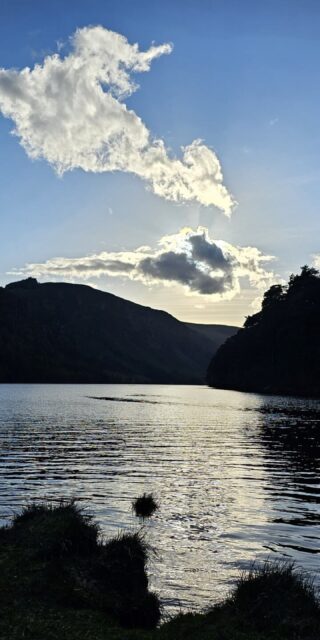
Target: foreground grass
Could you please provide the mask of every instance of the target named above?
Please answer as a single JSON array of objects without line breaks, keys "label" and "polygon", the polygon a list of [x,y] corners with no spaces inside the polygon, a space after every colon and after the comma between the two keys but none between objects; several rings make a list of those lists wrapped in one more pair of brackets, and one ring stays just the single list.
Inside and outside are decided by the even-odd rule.
[{"label": "foreground grass", "polygon": [[320,640],[320,617],[319,606],[312,584],[288,564],[268,565],[258,570],[253,568],[249,574],[241,578],[232,596],[226,601],[203,614],[179,616],[156,629],[161,610],[157,596],[149,591],[146,567],[149,549],[140,534],[124,534],[106,542],[102,541],[97,524],[73,503],[64,503],[54,506],[42,504],[29,506],[19,515],[15,517],[11,526],[0,530],[0,636],[2,640],[21,640],[25,638],[40,640],[199,640]]},{"label": "foreground grass", "polygon": [[161,640],[266,640],[320,640],[320,613],[319,604],[312,583],[300,573],[296,572],[293,564],[286,563],[266,564],[261,568],[254,568],[247,574],[241,577],[232,596],[226,601],[214,607],[205,614],[179,616],[168,625],[163,627],[163,634]]},{"label": "foreground grass", "polygon": [[88,627],[88,635],[94,638],[106,637],[117,638],[116,632],[110,630],[119,626],[129,628],[154,628],[160,620],[160,608],[157,596],[149,591],[146,570],[148,547],[140,534],[124,534],[106,542],[102,540],[97,526],[88,515],[72,502],[53,506],[44,504],[28,506],[20,515],[15,517],[11,526],[0,530],[0,625],[1,637],[38,637],[43,640],[47,637],[72,638],[84,637],[84,629]]}]

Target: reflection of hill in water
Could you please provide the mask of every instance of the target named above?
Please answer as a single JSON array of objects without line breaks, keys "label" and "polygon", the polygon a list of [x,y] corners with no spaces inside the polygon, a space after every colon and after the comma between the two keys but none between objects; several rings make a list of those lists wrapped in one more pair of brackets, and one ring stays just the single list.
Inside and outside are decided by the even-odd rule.
[{"label": "reflection of hill in water", "polygon": [[[261,417],[259,424],[258,438],[265,448],[265,467],[270,478],[270,484],[273,485],[272,498],[276,501],[275,510],[282,513],[273,519],[273,522],[302,526],[308,526],[313,527],[320,524],[320,492],[319,483],[320,461],[320,411],[310,408],[272,406],[265,404],[258,410]],[[292,501],[296,502],[296,508],[293,513]]]}]

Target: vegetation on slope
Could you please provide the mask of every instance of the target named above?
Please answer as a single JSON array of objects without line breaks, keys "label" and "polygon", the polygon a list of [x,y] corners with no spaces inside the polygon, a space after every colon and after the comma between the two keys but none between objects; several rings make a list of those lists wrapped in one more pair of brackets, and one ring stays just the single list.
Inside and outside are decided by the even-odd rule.
[{"label": "vegetation on slope", "polygon": [[222,345],[214,356],[209,366],[207,380],[210,386],[248,391],[301,395],[320,396],[320,276],[317,270],[304,265],[299,275],[292,275],[287,286],[274,285],[265,293],[260,312],[248,317],[242,329]]},{"label": "vegetation on slope", "polygon": [[241,578],[234,592],[227,601],[214,607],[206,613],[181,615],[157,628],[160,612],[158,597],[149,591],[146,570],[148,547],[140,534],[123,534],[112,540],[103,541],[93,520],[73,503],[62,503],[55,506],[47,504],[31,505],[15,518],[10,526],[0,529],[0,637],[4,640],[20,640],[25,637],[34,640],[265,640],[318,640],[320,632],[320,616],[319,605],[312,584],[287,564],[266,566],[261,570],[253,569],[248,575]]}]

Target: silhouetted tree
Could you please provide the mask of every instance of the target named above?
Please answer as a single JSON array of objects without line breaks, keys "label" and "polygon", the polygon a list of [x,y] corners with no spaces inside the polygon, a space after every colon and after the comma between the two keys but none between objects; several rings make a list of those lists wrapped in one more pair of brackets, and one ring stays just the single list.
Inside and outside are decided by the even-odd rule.
[{"label": "silhouetted tree", "polygon": [[320,396],[320,275],[317,269],[304,264],[299,275],[291,275],[287,288],[280,285],[272,285],[264,295],[261,311],[246,318],[243,329],[224,343],[216,353],[209,366],[207,378],[209,385],[218,387],[252,391],[263,391]]},{"label": "silhouetted tree", "polygon": [[263,311],[266,307],[274,306],[273,305],[280,302],[284,299],[285,295],[285,291],[282,285],[278,284],[274,285],[273,285],[265,292],[264,297],[262,303],[262,307]]},{"label": "silhouetted tree", "polygon": [[296,275],[292,274],[290,275],[288,287],[288,293],[292,293],[294,291],[298,288],[307,287],[311,284],[316,283],[319,278],[319,271],[316,269],[307,265],[301,266],[301,273]]}]

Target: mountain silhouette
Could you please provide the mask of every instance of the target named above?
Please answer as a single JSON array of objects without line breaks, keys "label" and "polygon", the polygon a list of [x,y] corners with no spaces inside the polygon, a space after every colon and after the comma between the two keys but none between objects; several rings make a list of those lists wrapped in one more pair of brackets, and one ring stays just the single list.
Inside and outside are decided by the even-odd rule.
[{"label": "mountain silhouette", "polygon": [[188,326],[167,313],[139,305],[116,296],[84,285],[61,283],[39,283],[33,277],[0,288],[0,382],[93,383],[204,383],[207,366],[214,350],[225,338],[237,329],[227,326],[224,333],[219,326],[215,337],[214,326],[210,337],[201,332],[201,325]]}]

